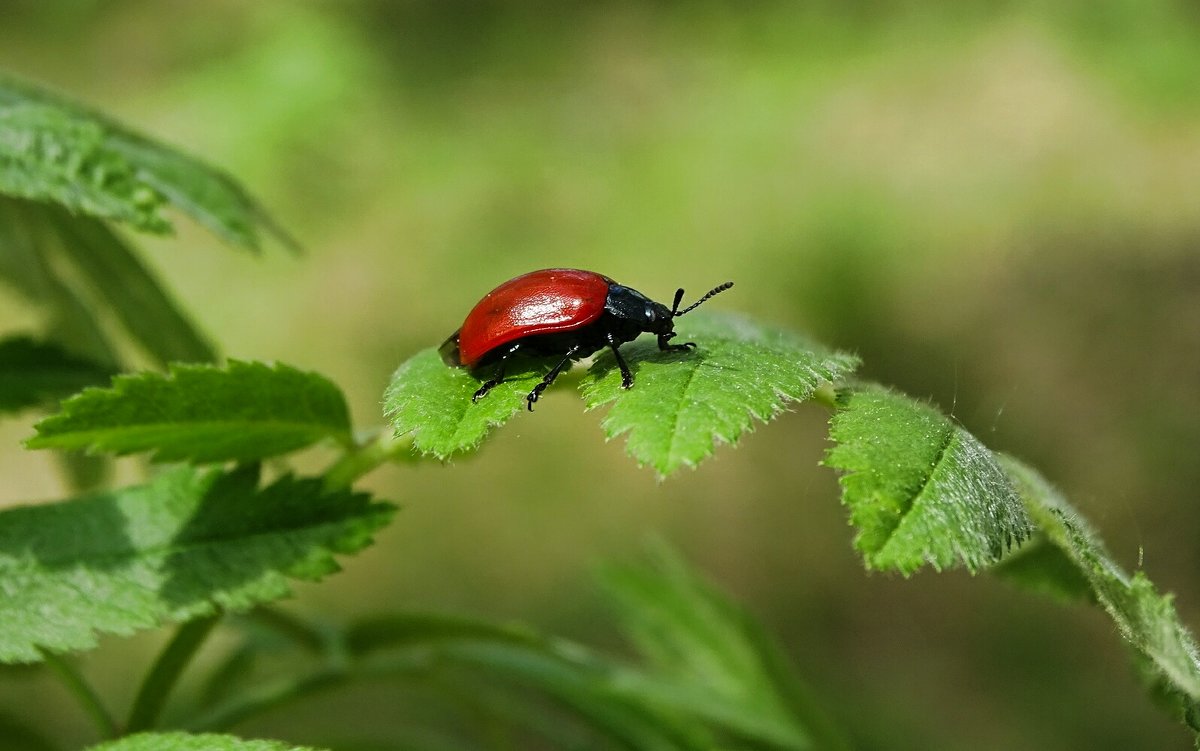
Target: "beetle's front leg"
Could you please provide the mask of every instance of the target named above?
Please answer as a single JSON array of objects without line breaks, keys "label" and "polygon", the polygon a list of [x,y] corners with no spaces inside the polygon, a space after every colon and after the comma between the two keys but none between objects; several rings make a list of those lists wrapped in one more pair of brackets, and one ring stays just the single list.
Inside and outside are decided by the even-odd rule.
[{"label": "beetle's front leg", "polygon": [[622,375],[622,388],[627,389],[631,388],[633,384],[633,376],[626,362],[618,350],[621,343],[613,334],[609,333],[606,338]]},{"label": "beetle's front leg", "polygon": [[658,335],[657,339],[658,347],[661,351],[686,351],[697,346],[694,342],[688,342],[681,344],[669,344],[668,341],[676,336],[675,332]]}]

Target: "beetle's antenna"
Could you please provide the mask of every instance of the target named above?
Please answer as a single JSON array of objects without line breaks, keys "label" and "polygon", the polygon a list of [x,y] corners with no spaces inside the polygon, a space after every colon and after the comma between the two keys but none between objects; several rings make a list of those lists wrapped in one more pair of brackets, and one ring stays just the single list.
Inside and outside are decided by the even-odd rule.
[{"label": "beetle's antenna", "polygon": [[722,284],[712,289],[698,300],[683,310],[676,312],[676,311],[684,293],[684,289],[677,290],[672,311],[672,317],[679,317],[691,311],[712,297],[732,287],[734,283],[731,281]]}]

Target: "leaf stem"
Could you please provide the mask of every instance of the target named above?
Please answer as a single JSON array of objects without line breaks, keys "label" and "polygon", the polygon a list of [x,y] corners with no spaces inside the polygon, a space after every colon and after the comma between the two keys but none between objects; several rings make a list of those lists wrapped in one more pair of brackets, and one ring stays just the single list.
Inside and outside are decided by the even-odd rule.
[{"label": "leaf stem", "polygon": [[48,652],[43,652],[46,666],[58,676],[71,695],[75,697],[92,721],[103,738],[112,738],[118,734],[118,727],[113,716],[104,705],[92,686],[72,664],[58,655]]},{"label": "leaf stem", "polygon": [[225,731],[250,718],[267,712],[301,698],[359,680],[428,671],[428,659],[423,656],[405,656],[375,664],[349,664],[334,656],[306,673],[281,679],[273,683],[262,684],[240,696],[231,699],[184,725],[191,732],[214,732]]},{"label": "leaf stem", "polygon": [[129,733],[145,730],[154,727],[170,693],[183,671],[222,615],[218,613],[213,615],[189,621],[181,625],[175,635],[163,650],[143,682],[131,710],[125,729]]},{"label": "leaf stem", "polygon": [[815,389],[812,394],[812,399],[817,402],[837,411],[837,386],[832,382],[825,382]]},{"label": "leaf stem", "polygon": [[331,489],[349,487],[358,479],[367,474],[386,462],[400,459],[411,455],[413,440],[413,434],[395,437],[390,428],[379,428],[371,439],[347,451],[324,472],[326,488]]}]

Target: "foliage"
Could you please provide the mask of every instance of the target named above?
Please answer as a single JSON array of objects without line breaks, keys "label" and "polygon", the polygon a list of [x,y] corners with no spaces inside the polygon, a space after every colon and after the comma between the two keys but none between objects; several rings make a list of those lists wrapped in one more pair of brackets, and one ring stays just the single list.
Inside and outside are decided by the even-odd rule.
[{"label": "foliage", "polygon": [[56,344],[38,341],[29,336],[19,335],[0,340],[0,412],[14,412],[55,402],[85,387],[107,379],[110,374],[107,369],[95,363],[71,354]]},{"label": "foliage", "polygon": [[344,398],[338,387],[317,374],[303,372],[282,364],[273,367],[260,363],[232,361],[224,368],[200,365],[173,365],[168,376],[150,372],[114,378],[111,389],[87,389],[63,403],[61,413],[40,422],[36,427],[38,435],[27,442],[29,448],[83,449],[120,455],[151,450],[154,461],[190,461],[194,462],[253,461],[285,454],[329,437],[347,445],[351,442],[349,417]]},{"label": "foliage", "polygon": [[695,341],[699,347],[688,352],[659,352],[652,342],[636,342],[624,352],[637,379],[635,389],[623,390],[610,352],[599,356],[581,385],[588,409],[611,405],[601,424],[609,438],[626,435],[629,453],[640,463],[651,465],[663,477],[686,465],[693,467],[712,453],[715,442],[732,444],[757,421],[774,419],[789,403],[808,400],[822,384],[839,381],[854,370],[858,359],[844,353],[833,353],[795,334],[735,316],[718,316],[705,311],[684,319],[676,327],[681,341]]},{"label": "foliage", "polygon": [[227,472],[179,467],[163,472],[149,483],[62,502],[6,509],[0,513],[0,570],[6,594],[0,606],[0,621],[6,625],[0,640],[0,662],[27,662],[41,659],[42,650],[60,652],[94,647],[93,631],[128,634],[169,621],[185,621],[225,609],[241,609],[289,595],[286,578],[316,580],[336,569],[333,553],[353,553],[370,543],[370,534],[388,521],[391,507],[346,490],[327,491],[320,480],[284,477],[259,490],[257,467],[249,466]]},{"label": "foliage", "polygon": [[242,740],[229,735],[207,734],[174,733],[140,733],[90,747],[87,751],[316,751],[318,750],[273,741],[251,740]]},{"label": "foliage", "polygon": [[0,79],[0,193],[44,203],[58,204],[75,213],[124,222],[140,230],[159,233],[170,231],[171,225],[161,212],[168,205],[180,210],[227,241],[252,251],[261,248],[260,231],[265,228],[290,243],[267,219],[262,210],[234,180],[199,161],[153,141],[57,95],[11,79]]},{"label": "foliage", "polygon": [[991,453],[978,440],[936,410],[884,389],[870,387],[848,390],[840,396],[830,435],[836,446],[828,453],[826,464],[842,471],[843,500],[858,531],[854,542],[869,567],[896,570],[907,575],[927,563],[940,570],[960,562],[973,572],[999,560],[1009,548],[1030,536],[1030,522],[1014,488]]},{"label": "foliage", "polygon": [[[636,662],[520,627],[439,615],[389,613],[344,627],[317,624],[260,606],[289,594],[289,580],[315,581],[337,570],[336,556],[359,552],[392,517],[393,506],[352,488],[358,478],[387,462],[464,455],[520,410],[547,363],[526,360],[501,387],[472,403],[478,375],[444,366],[429,348],[399,367],[384,396],[389,427],[355,434],[340,388],[322,376],[282,365],[235,361],[212,366],[215,353],[108,222],[156,233],[169,228],[161,210],[171,204],[235,245],[257,250],[260,228],[271,228],[254,202],[228,177],[75,105],[22,84],[0,85],[0,212],[0,275],[50,316],[44,337],[13,336],[0,342],[0,381],[4,410],[31,409],[83,386],[38,426],[27,447],[121,455],[147,451],[156,462],[175,462],[143,483],[0,512],[0,663],[41,663],[61,679],[106,738],[94,751],[218,749],[261,751],[296,747],[209,734],[314,693],[360,680],[386,678],[415,687],[446,681],[466,718],[451,747],[496,746],[495,737],[471,732],[481,716],[518,736],[577,747],[672,749],[845,748],[848,744],[752,617],[718,593],[671,553],[659,553],[654,567],[612,568],[606,578],[621,625],[642,658]],[[609,407],[601,422],[609,438],[625,434],[630,455],[663,476],[696,464],[793,403],[818,397],[834,410],[827,464],[841,472],[843,496],[866,567],[911,574],[923,565],[997,571],[1019,585],[1096,602],[1110,615],[1173,712],[1200,732],[1200,664],[1195,643],[1173,608],[1141,572],[1130,576],[1117,567],[1079,514],[1029,467],[993,452],[937,409],[883,388],[847,382],[858,361],[783,330],[731,315],[701,314],[687,318],[679,333],[699,346],[690,352],[660,354],[650,341],[624,347],[637,383],[621,390],[611,355],[599,355],[580,383],[587,408]],[[93,648],[99,633],[126,635],[172,622],[180,626],[148,671],[124,722],[119,723],[66,654]],[[179,702],[172,690],[215,625],[228,610],[257,626],[217,664],[199,696]],[[112,317],[168,371],[117,375],[108,389],[90,386],[121,366],[96,311]],[[330,438],[336,460],[316,476],[296,476],[279,457]],[[53,746],[17,718],[0,718],[0,727],[32,748]],[[283,656],[281,670],[265,676],[254,667],[273,655]],[[270,457],[281,471],[264,480],[257,462]]]}]

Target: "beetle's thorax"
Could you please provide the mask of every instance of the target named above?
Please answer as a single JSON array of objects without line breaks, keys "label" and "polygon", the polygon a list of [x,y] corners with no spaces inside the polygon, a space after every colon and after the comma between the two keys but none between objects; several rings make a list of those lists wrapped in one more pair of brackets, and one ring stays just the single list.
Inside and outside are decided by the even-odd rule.
[{"label": "beetle's thorax", "polygon": [[673,317],[670,309],[660,303],[654,301],[634,289],[614,283],[610,285],[604,311],[611,317],[613,332],[624,341],[629,341],[637,337],[640,333],[647,332],[663,335],[673,333]]}]

